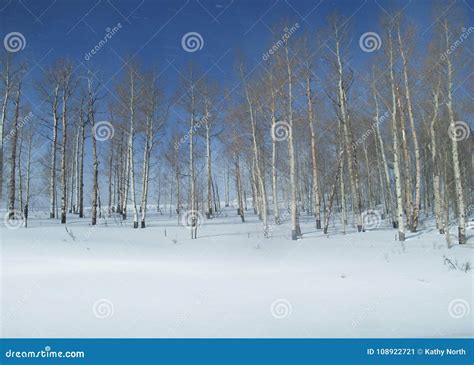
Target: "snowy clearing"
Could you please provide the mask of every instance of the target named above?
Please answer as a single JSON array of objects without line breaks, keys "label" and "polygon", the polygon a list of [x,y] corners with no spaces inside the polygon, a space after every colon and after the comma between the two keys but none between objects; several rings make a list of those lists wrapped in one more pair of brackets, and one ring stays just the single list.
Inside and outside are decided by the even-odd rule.
[{"label": "snowy clearing", "polygon": [[288,223],[273,228],[271,239],[264,239],[257,218],[248,214],[248,221],[243,225],[233,210],[226,210],[226,216],[205,221],[198,231],[198,240],[191,240],[189,229],[177,225],[177,218],[151,213],[147,229],[132,230],[129,220],[123,226],[111,219],[95,228],[88,227],[89,221],[70,216],[67,233],[64,227],[45,219],[30,219],[28,228],[8,229],[2,225],[2,317],[1,336],[6,337],[471,337],[474,333],[473,327],[472,294],[473,272],[452,268],[474,263],[472,239],[464,246],[447,247],[444,237],[431,230],[409,235],[404,245],[395,241],[395,230],[384,228],[357,234],[352,227],[345,236],[332,227],[329,237],[312,228],[311,217],[302,217],[303,239],[291,242]]}]

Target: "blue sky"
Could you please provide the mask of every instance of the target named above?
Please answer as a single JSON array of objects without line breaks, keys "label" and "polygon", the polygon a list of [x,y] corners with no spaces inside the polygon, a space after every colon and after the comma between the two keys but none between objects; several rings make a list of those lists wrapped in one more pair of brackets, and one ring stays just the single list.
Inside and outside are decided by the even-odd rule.
[{"label": "blue sky", "polygon": [[[123,62],[127,55],[132,55],[144,65],[156,68],[172,93],[172,86],[177,84],[179,73],[190,60],[197,63],[202,71],[232,87],[238,80],[235,70],[236,54],[242,53],[252,62],[260,62],[262,55],[271,45],[272,34],[270,28],[282,20],[287,20],[291,23],[298,22],[303,30],[309,30],[315,35],[326,26],[328,14],[339,13],[351,18],[351,47],[358,47],[358,38],[365,32],[378,30],[380,17],[392,9],[405,9],[404,13],[414,20],[421,32],[419,41],[428,41],[433,20],[432,0],[402,0],[398,1],[368,0],[286,0],[221,0],[217,1],[201,0],[167,0],[163,1],[139,0],[2,0],[0,8],[0,31],[4,34],[15,31],[24,34],[27,45],[20,56],[30,58],[30,79],[39,78],[46,67],[57,58],[67,56],[74,60],[79,68],[91,67],[99,72],[106,88],[112,91],[114,83],[118,80]],[[185,52],[181,46],[181,37],[188,32],[198,32],[204,40],[203,49],[192,53]],[[99,52],[88,61],[83,58],[106,34],[106,29],[119,23],[123,26]],[[358,51],[352,61],[355,67],[364,65],[370,61],[371,54]],[[469,5],[466,1],[465,6],[469,12]],[[29,99],[34,101],[35,96],[31,95]]]},{"label": "blue sky", "polygon": [[[103,88],[101,92],[105,99],[100,108],[102,112],[98,119],[108,119],[105,112],[107,100],[113,101],[114,86],[121,78],[125,59],[132,54],[139,63],[156,69],[160,74],[159,81],[168,96],[175,95],[181,73],[190,61],[198,65],[199,69],[218,81],[229,91],[238,85],[240,79],[236,70],[237,56],[243,54],[252,68],[262,61],[262,56],[272,45],[272,28],[284,21],[292,24],[299,22],[302,32],[310,31],[314,38],[323,37],[327,28],[328,15],[339,14],[350,18],[350,62],[356,73],[364,73],[377,60],[376,53],[362,52],[359,46],[359,37],[366,32],[381,32],[379,25],[380,18],[387,13],[402,9],[406,17],[417,25],[415,52],[423,53],[430,39],[434,18],[433,0],[220,0],[216,1],[202,0],[0,0],[0,35],[2,40],[10,32],[20,32],[25,38],[27,46],[17,56],[28,60],[28,76],[24,86],[24,96],[36,116],[46,116],[37,92],[33,87],[34,81],[42,78],[44,70],[58,58],[67,57],[73,60],[78,72],[85,73],[88,67],[94,69],[102,81]],[[181,44],[182,37],[189,32],[197,32],[203,37],[202,49],[191,53],[184,50]],[[457,4],[464,12],[466,24],[459,24],[459,29],[473,26],[474,4],[472,0],[457,0]],[[119,22],[122,28],[88,61],[84,56],[105,37],[108,28],[114,28]],[[172,125],[184,117],[177,106],[167,121]],[[445,9],[450,6],[443,0],[440,9]],[[276,30],[278,38],[285,32]],[[458,92],[467,92],[461,87]],[[42,148],[49,148],[46,142]],[[236,93],[242,90],[236,87]]]}]

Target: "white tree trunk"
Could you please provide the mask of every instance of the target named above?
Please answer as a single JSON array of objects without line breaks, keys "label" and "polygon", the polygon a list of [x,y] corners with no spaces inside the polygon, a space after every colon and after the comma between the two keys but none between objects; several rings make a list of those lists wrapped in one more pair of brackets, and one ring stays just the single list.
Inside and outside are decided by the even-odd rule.
[{"label": "white tree trunk", "polygon": [[11,147],[10,168],[10,172],[8,200],[8,209],[10,218],[15,218],[15,204],[16,172],[17,144],[19,128],[18,126],[20,105],[21,87],[21,83],[19,83],[17,87],[15,102],[15,110],[14,114],[12,130]]},{"label": "white tree trunk", "polygon": [[391,88],[392,100],[392,108],[391,112],[392,118],[393,157],[395,187],[395,191],[397,207],[397,213],[398,237],[399,241],[405,241],[405,233],[403,211],[403,202],[400,169],[398,140],[397,129],[397,101],[396,84],[394,72],[394,60],[392,34],[389,29],[389,64]]},{"label": "white tree trunk", "polygon": [[408,61],[406,57],[405,52],[400,32],[400,24],[398,24],[398,39],[401,57],[402,57],[405,91],[408,113],[408,117],[410,124],[415,153],[415,200],[410,221],[411,223],[411,231],[416,233],[419,217],[419,213],[421,190],[421,159],[420,152],[415,124],[412,102],[410,91],[408,74],[407,65]]},{"label": "white tree trunk", "polygon": [[308,119],[309,129],[310,127],[311,147],[312,171],[313,188],[312,195],[313,193],[314,208],[313,206],[317,230],[318,229],[321,229],[321,212],[320,192],[318,172],[317,154],[316,135],[314,124],[313,109],[313,105],[311,85],[311,77],[308,71],[307,76],[306,93],[307,97]]},{"label": "white tree trunk", "polygon": [[433,114],[432,119],[430,125],[431,149],[433,176],[434,204],[435,211],[436,227],[442,235],[444,231],[442,224],[442,202],[440,194],[440,169],[438,163],[438,159],[437,144],[435,130],[435,125],[438,119],[439,101],[439,95],[440,87],[439,82],[433,94],[434,107],[433,105]]},{"label": "white tree trunk", "polygon": [[50,218],[55,218],[56,192],[56,157],[58,124],[59,120],[58,119],[57,107],[59,94],[59,83],[55,87],[53,99],[52,103],[53,121],[53,133],[51,151],[50,179]]},{"label": "white tree trunk", "polygon": [[[458,223],[458,240],[459,244],[466,244],[466,215],[461,171],[458,148],[458,142],[456,138],[452,138],[451,143],[451,147],[456,195]],[[446,54],[447,72],[447,105],[449,121],[449,127],[452,133],[455,131],[456,127],[454,116],[453,103],[453,84],[452,80],[453,76],[453,69],[450,55]],[[445,21],[444,26],[447,47],[451,44],[450,37],[450,32],[447,21]]]},{"label": "white tree trunk", "polygon": [[293,93],[292,89],[293,81],[292,69],[290,61],[288,46],[287,42],[285,40],[285,50],[288,87],[288,122],[290,130],[288,136],[288,150],[290,162],[290,179],[291,201],[290,210],[291,208],[291,232],[292,240],[296,240],[301,237],[301,230],[299,224],[298,214],[297,197],[296,172],[296,161],[293,130],[294,129],[293,112]]}]

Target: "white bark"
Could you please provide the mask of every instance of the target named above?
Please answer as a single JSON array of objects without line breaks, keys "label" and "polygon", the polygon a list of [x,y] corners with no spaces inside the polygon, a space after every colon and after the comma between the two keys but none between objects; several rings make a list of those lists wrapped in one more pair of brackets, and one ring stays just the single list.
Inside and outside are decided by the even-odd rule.
[{"label": "white bark", "polygon": [[136,201],[135,171],[134,162],[134,146],[135,124],[135,81],[134,70],[131,69],[129,73],[130,79],[130,93],[129,108],[130,116],[129,127],[128,152],[129,165],[131,194],[133,213],[133,228],[138,228],[138,211]]},{"label": "white bark", "polygon": [[314,208],[313,206],[317,230],[318,229],[321,229],[321,210],[320,193],[318,171],[317,155],[316,134],[314,125],[313,106],[310,72],[308,70],[307,75],[306,93],[307,97],[308,119],[309,129],[310,127],[311,149],[312,171],[313,188],[312,195],[313,193]]},{"label": "white bark", "polygon": [[15,216],[15,199],[16,177],[17,144],[19,129],[18,125],[19,119],[20,102],[21,90],[21,82],[19,82],[17,88],[15,100],[15,109],[13,121],[11,144],[10,171],[9,187],[8,201],[8,205],[9,217],[12,218]]},{"label": "white bark", "polygon": [[389,44],[389,65],[392,101],[392,108],[391,112],[392,120],[393,155],[394,174],[395,184],[395,191],[397,207],[397,213],[398,237],[399,241],[405,241],[405,233],[403,211],[403,202],[400,169],[398,140],[397,129],[397,101],[396,84],[394,72],[394,58],[392,34],[390,29],[388,34]]},{"label": "white bark", "polygon": [[375,131],[376,137],[378,141],[379,149],[383,165],[384,174],[385,180],[386,197],[388,206],[386,210],[390,212],[393,226],[395,229],[396,225],[395,212],[393,198],[393,193],[391,187],[391,183],[387,160],[385,152],[384,142],[381,134],[380,127],[380,114],[378,100],[378,92],[375,83],[375,76],[373,73],[373,83],[372,83],[374,99],[376,110],[376,119],[375,123],[376,127]]},{"label": "white bark", "polygon": [[291,230],[292,240],[297,240],[301,235],[301,230],[299,225],[297,200],[296,169],[296,161],[294,141],[293,131],[294,127],[293,112],[293,90],[292,92],[293,80],[292,69],[290,61],[288,45],[287,41],[285,41],[285,50],[288,86],[288,122],[290,130],[288,136],[288,148],[290,163],[290,179],[291,201]]},{"label": "white bark", "polygon": [[[466,215],[464,197],[464,191],[463,187],[458,147],[458,142],[456,138],[452,138],[451,143],[451,148],[454,176],[457,206],[458,228],[458,240],[459,244],[466,244]],[[454,131],[456,129],[453,105],[453,68],[450,54],[446,53],[447,75],[447,105],[450,131]],[[445,20],[444,25],[446,44],[448,48],[451,43],[450,38],[450,31],[447,20]]]},{"label": "white bark", "polygon": [[50,218],[55,218],[56,194],[56,159],[57,139],[59,118],[57,110],[59,95],[59,82],[57,82],[55,86],[54,91],[52,103],[53,121],[53,133],[51,149],[51,154],[50,177]]},{"label": "white bark", "polygon": [[6,121],[8,108],[8,104],[12,87],[12,84],[10,70],[10,59],[8,55],[5,63],[2,78],[3,83],[4,87],[4,92],[2,105],[2,109],[0,123],[0,202],[4,201],[3,200],[3,172],[4,162],[3,164],[4,150],[3,144],[4,136],[4,126]]},{"label": "white bark", "polygon": [[440,194],[440,169],[438,165],[438,153],[436,137],[435,130],[435,126],[438,119],[439,103],[439,99],[440,85],[439,82],[433,94],[433,113],[430,125],[431,149],[431,157],[433,173],[434,206],[435,212],[436,227],[442,235],[444,232],[442,224],[442,202]]},{"label": "white bark", "polygon": [[403,70],[405,90],[405,95],[407,104],[408,114],[414,147],[415,157],[415,200],[412,213],[411,222],[411,231],[416,233],[419,217],[419,213],[421,190],[421,159],[420,152],[415,124],[412,102],[410,91],[408,72],[407,66],[408,62],[402,40],[400,30],[400,23],[398,23],[398,41],[403,64]]}]

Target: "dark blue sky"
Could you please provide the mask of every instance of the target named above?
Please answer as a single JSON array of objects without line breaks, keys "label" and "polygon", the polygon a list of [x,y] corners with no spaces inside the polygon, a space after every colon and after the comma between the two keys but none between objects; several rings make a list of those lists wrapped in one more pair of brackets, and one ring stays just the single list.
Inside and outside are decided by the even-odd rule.
[{"label": "dark blue sky", "polygon": [[[185,73],[186,67],[190,61],[198,65],[199,72],[218,80],[225,91],[232,90],[232,97],[241,92],[240,78],[236,69],[238,57],[242,54],[247,60],[249,70],[258,70],[257,63],[265,64],[261,56],[272,46],[274,37],[279,38],[284,34],[283,22],[300,24],[298,35],[309,31],[314,38],[328,39],[328,17],[336,13],[349,19],[349,59],[357,80],[362,80],[370,66],[377,62],[377,52],[369,53],[361,51],[358,39],[366,32],[382,33],[380,29],[381,16],[403,10],[404,16],[416,26],[416,48],[413,52],[424,53],[430,39],[436,16],[451,9],[451,4],[443,0],[435,11],[434,0],[176,0],[0,0],[0,29],[2,40],[9,32],[20,32],[25,37],[26,47],[15,55],[28,59],[29,66],[27,78],[24,86],[24,99],[29,103],[34,114],[45,117],[43,104],[33,86],[35,81],[40,79],[48,66],[58,58],[67,57],[73,60],[79,73],[86,73],[87,68],[92,68],[97,74],[102,86],[101,93],[104,101],[99,108],[99,119],[108,119],[107,104],[117,98],[114,94],[115,86],[123,75],[124,62],[128,55],[147,67],[154,67],[160,75],[158,81],[168,97],[177,96],[181,73]],[[456,32],[474,25],[474,0],[457,0],[456,5],[464,16],[463,23]],[[182,36],[189,32],[197,32],[203,37],[202,49],[191,53],[184,50],[181,44]],[[85,56],[104,38],[108,30],[120,23],[121,27],[95,55],[86,60]],[[174,105],[171,109],[168,123],[184,125],[186,119],[179,105]],[[464,78],[472,71],[466,70],[462,72]],[[318,69],[318,73],[324,78],[324,71]],[[456,92],[467,92],[461,86]]]},{"label": "dark blue sky", "polygon": [[[36,118],[47,117],[33,82],[42,78],[44,72],[51,63],[62,57],[68,57],[73,60],[79,73],[85,73],[88,67],[94,69],[102,81],[104,101],[99,107],[101,114],[98,119],[108,119],[107,100],[113,101],[114,86],[120,80],[126,56],[134,56],[137,61],[148,67],[155,67],[160,74],[159,81],[169,97],[176,93],[180,75],[190,61],[198,65],[201,71],[218,80],[226,90],[243,91],[238,86],[240,79],[236,70],[237,56],[242,54],[247,58],[250,70],[262,61],[262,56],[272,45],[272,28],[279,39],[283,33],[282,24],[286,20],[289,24],[300,23],[299,33],[310,31],[314,39],[327,37],[327,19],[329,15],[340,14],[350,19],[350,62],[358,81],[377,60],[377,52],[370,53],[362,52],[359,46],[359,38],[366,32],[381,32],[379,25],[381,16],[403,9],[404,15],[416,25],[416,52],[423,54],[430,39],[435,18],[433,0],[217,0],[37,0],[0,0],[0,34],[2,42],[10,32],[19,32],[25,37],[26,47],[15,55],[28,61],[28,74],[24,84],[24,99],[29,103]],[[457,32],[474,25],[474,0],[457,0],[456,3],[464,17]],[[191,53],[184,50],[181,44],[182,36],[189,32],[198,32],[204,41],[202,49]],[[122,27],[89,61],[84,58],[105,36],[108,28],[112,28],[120,23]],[[170,114],[169,123],[173,125],[185,116],[177,105]],[[466,81],[462,81],[456,91],[473,97]],[[452,6],[446,1],[441,1],[436,14],[443,13]],[[472,70],[467,62],[462,73],[462,79],[468,80]],[[466,51],[472,54],[473,35],[469,38],[470,46],[464,47]],[[45,143],[42,148],[49,148],[49,143]]]},{"label": "dark blue sky", "polygon": [[[243,53],[253,62],[260,62],[263,53],[271,44],[272,34],[270,28],[284,19],[301,24],[301,30],[311,30],[316,36],[317,31],[326,27],[328,14],[338,13],[351,18],[351,47],[358,47],[358,39],[362,33],[379,29],[378,24],[381,16],[392,9],[405,9],[404,13],[418,25],[420,39],[429,39],[433,16],[431,0],[402,0],[398,1],[370,0],[286,0],[218,0],[170,0],[160,1],[144,0],[0,0],[1,37],[10,32],[20,32],[25,36],[26,46],[20,56],[30,58],[30,78],[40,77],[42,72],[54,59],[67,56],[75,60],[78,66],[91,67],[99,71],[107,89],[112,90],[127,55],[133,55],[143,64],[157,68],[167,85],[176,85],[179,73],[190,59],[197,63],[202,71],[226,83],[229,88],[238,80],[235,72],[236,54]],[[192,53],[185,52],[181,46],[181,37],[188,32],[197,32],[203,36],[204,44],[202,50]],[[83,57],[106,35],[106,29],[117,25],[121,22],[122,28],[88,62]],[[368,63],[373,54],[357,51],[352,61],[355,67]],[[472,12],[466,0],[465,7],[472,20]]]}]

